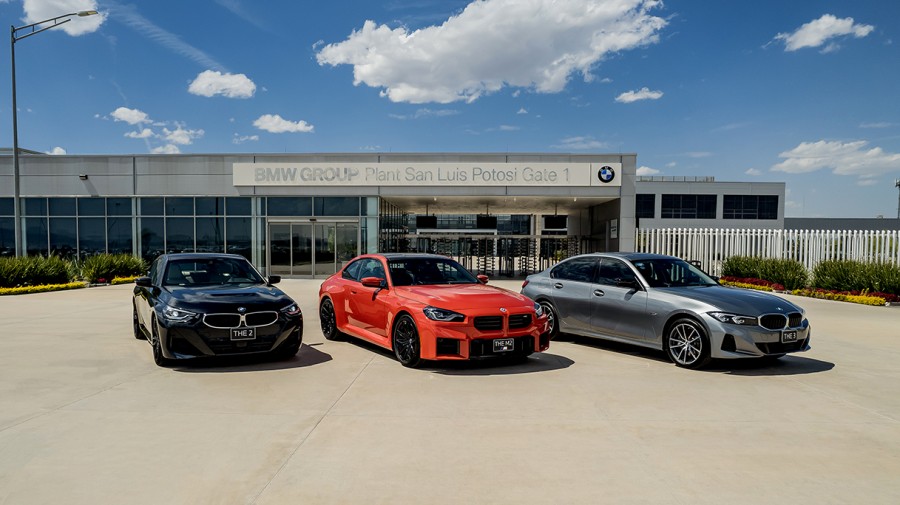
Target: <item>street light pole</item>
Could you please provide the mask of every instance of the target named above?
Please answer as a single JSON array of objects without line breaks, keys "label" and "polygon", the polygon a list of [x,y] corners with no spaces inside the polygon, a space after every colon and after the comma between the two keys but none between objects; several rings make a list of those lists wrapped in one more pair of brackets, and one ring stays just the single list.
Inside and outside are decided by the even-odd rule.
[{"label": "street light pole", "polygon": [[12,103],[13,132],[14,188],[14,226],[15,256],[24,256],[20,194],[20,176],[17,122],[16,66],[15,61],[15,43],[20,40],[36,34],[59,26],[70,21],[72,17],[82,17],[95,15],[99,12],[91,10],[70,13],[20,27],[11,26],[11,36],[10,41],[11,53]]},{"label": "street light pole", "polygon": [[[898,204],[897,219],[900,220],[900,194],[898,194]],[[896,179],[895,181],[895,185],[898,189],[898,193],[900,193],[900,179]]]}]

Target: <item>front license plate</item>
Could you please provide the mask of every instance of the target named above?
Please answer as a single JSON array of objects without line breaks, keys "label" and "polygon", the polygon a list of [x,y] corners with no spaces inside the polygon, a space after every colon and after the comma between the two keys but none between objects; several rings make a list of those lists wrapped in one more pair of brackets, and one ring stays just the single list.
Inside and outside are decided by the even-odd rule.
[{"label": "front license plate", "polygon": [[796,330],[788,330],[782,332],[782,337],[781,339],[782,343],[797,342],[798,334]]},{"label": "front license plate", "polygon": [[505,339],[493,339],[493,352],[504,352],[513,351],[515,346],[514,339],[510,338]]},{"label": "front license plate", "polygon": [[239,328],[231,328],[231,340],[235,341],[242,340],[252,340],[256,338],[255,327],[243,327]]}]

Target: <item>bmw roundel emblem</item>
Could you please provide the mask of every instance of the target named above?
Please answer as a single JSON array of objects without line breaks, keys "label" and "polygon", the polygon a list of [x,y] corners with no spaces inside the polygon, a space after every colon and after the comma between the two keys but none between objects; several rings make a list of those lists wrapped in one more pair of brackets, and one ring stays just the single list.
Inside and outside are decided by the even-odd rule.
[{"label": "bmw roundel emblem", "polygon": [[604,183],[608,183],[612,181],[615,177],[615,172],[613,168],[609,166],[603,166],[598,171],[597,175],[600,181]]},{"label": "bmw roundel emblem", "polygon": [[240,314],[246,313],[247,309],[244,307],[238,307],[237,310]]},{"label": "bmw roundel emblem", "polygon": [[507,309],[505,308],[500,308],[500,312],[505,313],[507,312]]}]

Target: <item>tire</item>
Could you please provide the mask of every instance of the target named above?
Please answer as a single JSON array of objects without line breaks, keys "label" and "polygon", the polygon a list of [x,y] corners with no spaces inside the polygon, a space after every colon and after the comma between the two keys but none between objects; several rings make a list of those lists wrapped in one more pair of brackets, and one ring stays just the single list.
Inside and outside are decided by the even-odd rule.
[{"label": "tire", "polygon": [[542,300],[539,303],[543,309],[547,314],[548,320],[548,333],[551,340],[555,340],[559,335],[559,321],[558,314],[552,304],[548,301]]},{"label": "tire", "polygon": [[411,316],[404,314],[398,318],[394,325],[392,333],[392,348],[398,360],[404,367],[413,368],[418,367],[421,363],[421,344],[418,332],[415,324]]},{"label": "tire", "polygon": [[319,311],[321,331],[326,340],[333,341],[340,340],[343,334],[337,329],[336,318],[333,303],[329,298],[325,298],[321,303]]},{"label": "tire", "polygon": [[680,367],[691,369],[696,369],[700,368],[709,362],[710,358],[709,340],[703,327],[693,319],[684,318],[674,321],[669,327],[665,336],[665,348],[670,360]]},{"label": "tire", "polygon": [[151,320],[151,344],[153,351],[153,357],[156,365],[162,367],[168,367],[171,363],[171,359],[165,358],[162,352],[161,339],[159,335],[158,328],[155,318]]},{"label": "tire", "polygon": [[143,340],[146,339],[146,335],[144,334],[140,324],[135,303],[133,300],[133,335],[135,339]]}]

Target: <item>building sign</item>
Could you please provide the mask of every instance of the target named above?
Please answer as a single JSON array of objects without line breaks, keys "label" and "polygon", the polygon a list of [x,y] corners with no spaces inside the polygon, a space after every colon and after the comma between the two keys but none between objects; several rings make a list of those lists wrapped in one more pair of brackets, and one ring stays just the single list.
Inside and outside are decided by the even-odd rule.
[{"label": "building sign", "polygon": [[412,163],[337,163],[233,163],[233,186],[470,186],[506,186],[567,187],[621,186],[621,163],[442,163],[434,162]]}]

